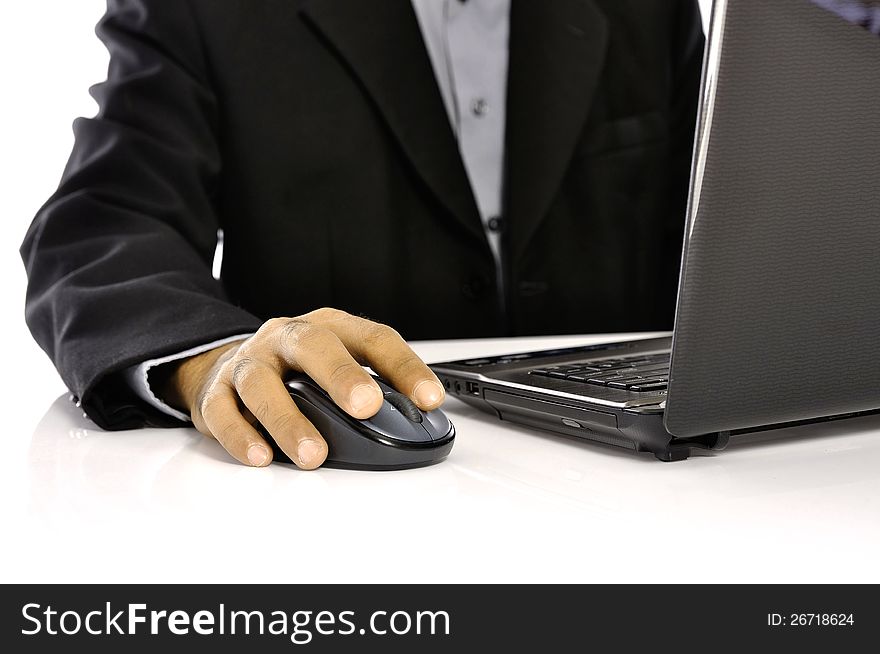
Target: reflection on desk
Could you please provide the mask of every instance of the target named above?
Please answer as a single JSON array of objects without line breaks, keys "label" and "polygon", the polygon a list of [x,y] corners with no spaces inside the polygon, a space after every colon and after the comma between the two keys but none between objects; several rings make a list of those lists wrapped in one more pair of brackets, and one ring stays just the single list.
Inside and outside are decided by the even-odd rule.
[{"label": "reflection on desk", "polygon": [[[672,464],[659,463],[652,457],[505,424],[451,398],[444,407],[459,432],[456,445],[447,461],[429,468],[389,473],[329,470],[306,472],[279,463],[262,470],[239,466],[214,442],[189,429],[104,432],[94,427],[64,396],[56,399],[34,430],[25,461],[15,463],[26,489],[12,518],[17,536],[4,557],[2,576],[7,581],[384,581],[405,582],[538,581],[880,581],[874,541],[880,534],[880,417],[870,417],[735,438],[727,450]],[[416,343],[417,352],[429,361],[613,340],[607,336]]]}]

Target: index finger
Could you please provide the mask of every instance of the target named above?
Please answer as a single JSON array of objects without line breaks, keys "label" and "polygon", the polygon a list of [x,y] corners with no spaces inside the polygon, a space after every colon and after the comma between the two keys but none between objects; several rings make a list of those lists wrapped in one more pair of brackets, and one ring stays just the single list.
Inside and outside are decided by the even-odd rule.
[{"label": "index finger", "polygon": [[445,398],[445,390],[437,377],[395,330],[386,325],[341,312],[327,320],[322,320],[319,324],[333,332],[360,363],[365,363],[401,392],[407,395],[423,410],[431,410],[440,406]]}]

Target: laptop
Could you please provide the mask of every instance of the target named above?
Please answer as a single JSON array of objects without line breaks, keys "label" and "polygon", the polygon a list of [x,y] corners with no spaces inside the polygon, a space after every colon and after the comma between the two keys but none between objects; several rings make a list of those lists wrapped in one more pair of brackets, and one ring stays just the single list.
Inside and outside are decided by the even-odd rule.
[{"label": "laptop", "polygon": [[722,449],[735,434],[861,415],[880,411],[880,37],[811,0],[715,0],[707,43],[674,329],[669,337],[438,363],[431,366],[452,396],[493,413],[502,420],[653,454],[662,461],[684,460],[697,448]]}]

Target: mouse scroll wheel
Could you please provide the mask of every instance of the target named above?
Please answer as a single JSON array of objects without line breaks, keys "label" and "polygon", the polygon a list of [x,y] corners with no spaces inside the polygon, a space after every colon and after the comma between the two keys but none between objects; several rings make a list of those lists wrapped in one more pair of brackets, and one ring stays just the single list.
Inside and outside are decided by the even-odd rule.
[{"label": "mouse scroll wheel", "polygon": [[413,422],[421,423],[423,419],[420,409],[406,396],[398,392],[385,392],[384,396],[386,401],[396,408],[400,413]]}]

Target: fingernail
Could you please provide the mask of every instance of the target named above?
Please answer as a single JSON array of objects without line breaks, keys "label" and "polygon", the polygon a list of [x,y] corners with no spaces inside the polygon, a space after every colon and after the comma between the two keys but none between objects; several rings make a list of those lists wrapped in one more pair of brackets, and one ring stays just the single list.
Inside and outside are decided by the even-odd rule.
[{"label": "fingernail", "polygon": [[422,406],[432,406],[438,404],[443,397],[444,391],[442,387],[438,382],[431,380],[423,380],[417,384],[413,390],[413,395],[416,402]]},{"label": "fingernail", "polygon": [[247,451],[247,460],[254,466],[260,467],[265,464],[269,457],[269,452],[262,444],[252,444]]},{"label": "fingernail", "polygon": [[372,404],[375,404],[377,397],[382,398],[382,391],[377,387],[371,384],[364,383],[356,386],[352,391],[349,400],[349,404],[353,412],[358,413]]},{"label": "fingernail", "polygon": [[297,453],[301,463],[307,467],[312,467],[320,463],[323,455],[323,448],[320,444],[313,440],[304,440],[298,445]]}]

